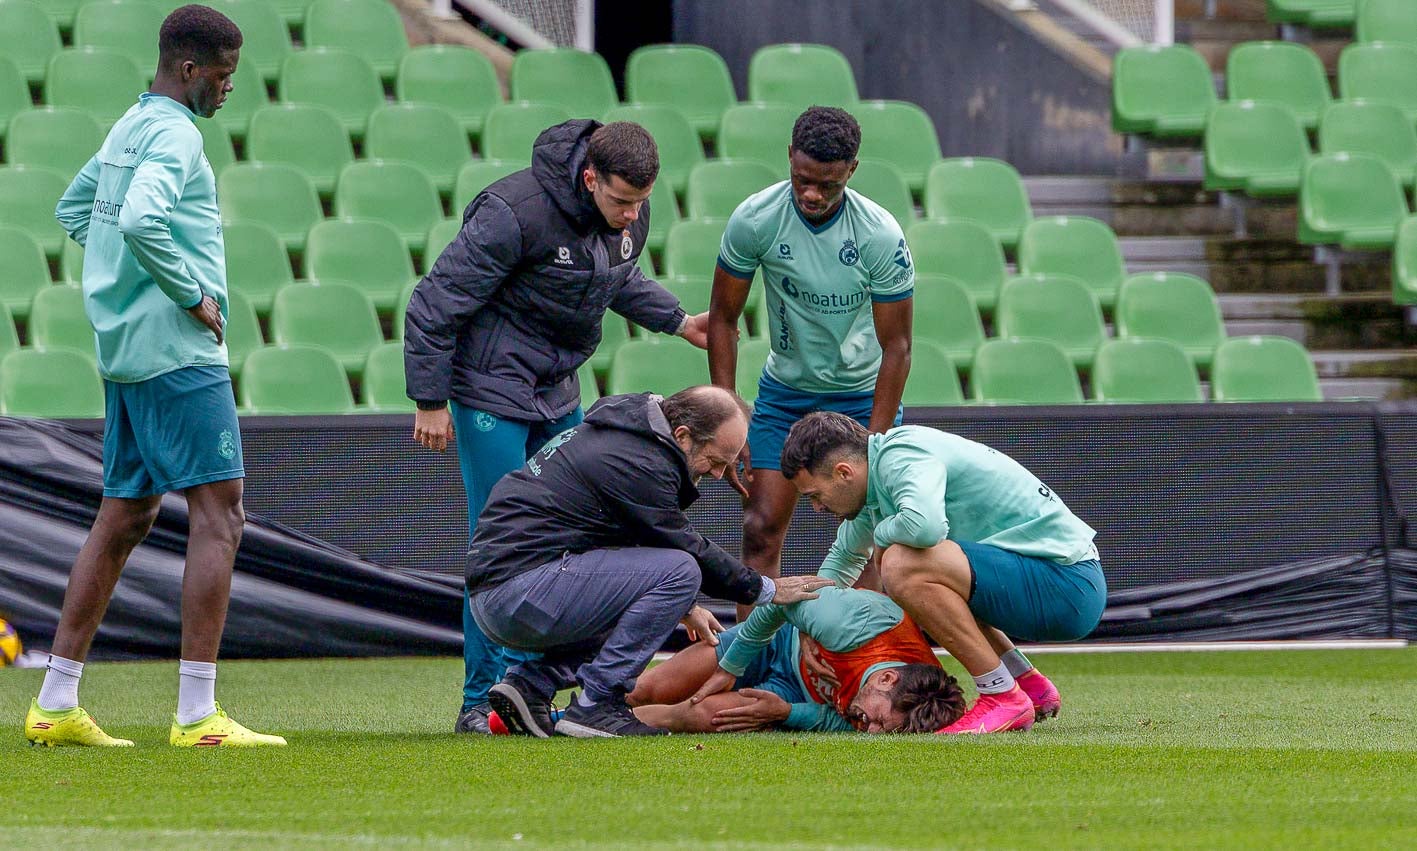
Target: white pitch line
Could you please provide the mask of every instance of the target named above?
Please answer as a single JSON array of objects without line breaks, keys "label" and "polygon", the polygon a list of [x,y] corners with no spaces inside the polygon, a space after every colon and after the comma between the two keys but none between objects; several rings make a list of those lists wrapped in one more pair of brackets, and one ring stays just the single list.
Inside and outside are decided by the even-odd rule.
[{"label": "white pitch line", "polygon": [[[1409,646],[1409,642],[1401,639],[1352,639],[1348,640],[1285,640],[1263,641],[1198,642],[1119,643],[1023,645],[1019,648],[1029,654],[1092,654],[1115,653],[1271,651],[1375,649],[1402,649]],[[655,654],[655,661],[663,662],[674,654],[661,652]],[[942,657],[949,655],[941,650],[936,650],[936,655]]]}]

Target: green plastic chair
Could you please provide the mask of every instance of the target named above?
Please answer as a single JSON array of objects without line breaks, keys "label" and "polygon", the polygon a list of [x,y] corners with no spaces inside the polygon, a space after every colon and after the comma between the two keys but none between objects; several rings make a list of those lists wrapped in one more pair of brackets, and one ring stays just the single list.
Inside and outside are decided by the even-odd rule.
[{"label": "green plastic chair", "polygon": [[832,106],[845,108],[855,106],[859,99],[855,79],[850,63],[840,51],[825,45],[792,43],[763,46],[754,52],[748,67],[748,93],[750,101],[787,104],[801,111],[812,105]]},{"label": "green plastic chair", "polygon": [[350,51],[366,60],[384,81],[392,83],[402,59],[409,47],[401,16],[394,5],[384,0],[314,0],[307,7],[302,34],[306,47],[327,47]]},{"label": "green plastic chair", "polygon": [[314,47],[292,53],[283,61],[278,88],[279,100],[284,103],[303,103],[326,107],[339,118],[346,132],[356,141],[362,139],[371,113],[384,104],[383,88],[372,66],[357,54],[344,50]]},{"label": "green plastic chair", "polygon": [[92,114],[105,129],[112,126],[137,100],[146,89],[146,79],[132,59],[113,50],[90,47],[63,49],[52,56],[44,82],[44,102],[50,105],[76,107]]},{"label": "green plastic chair", "polygon": [[362,402],[366,410],[375,413],[410,413],[416,410],[416,405],[407,395],[406,387],[403,343],[396,341],[379,344],[370,350],[363,369],[361,387]]},{"label": "green plastic chair", "polygon": [[214,175],[219,178],[225,170],[237,161],[233,142],[230,133],[221,123],[211,120],[201,120],[195,123],[202,135],[204,152]]},{"label": "green plastic chair", "polygon": [[0,145],[4,144],[7,137],[9,126],[14,117],[31,109],[32,104],[28,84],[17,66],[4,55],[0,53]]},{"label": "green plastic chair", "polygon": [[30,306],[36,293],[50,286],[49,266],[44,252],[28,231],[12,226],[0,226],[0,256],[3,260],[3,269],[0,273],[0,305],[5,307],[8,314],[23,320],[28,318]]},{"label": "green plastic chair", "polygon": [[436,104],[398,103],[379,107],[370,116],[364,143],[364,154],[367,158],[406,162],[418,167],[432,180],[439,193],[445,198],[451,196],[460,169],[472,160],[471,149],[465,132],[451,113]]},{"label": "green plastic chair", "polygon": [[915,339],[911,354],[911,368],[902,396],[902,405],[909,408],[963,405],[964,397],[952,357],[940,346],[929,340]]},{"label": "green plastic chair", "polygon": [[1357,42],[1369,42],[1382,41],[1403,43],[1417,47],[1417,15],[1412,4],[1406,0],[1359,0],[1356,11],[1355,34]]},{"label": "green plastic chair", "polygon": [[1204,144],[1205,154],[1205,189],[1242,192],[1255,196],[1291,196],[1297,194],[1303,166],[1309,155],[1307,136],[1293,112],[1282,105],[1249,101],[1219,103],[1211,112]]},{"label": "green plastic chair", "polygon": [[1006,278],[1006,260],[1001,245],[988,228],[975,221],[955,219],[951,220],[928,220],[916,223],[907,230],[907,240],[918,275],[937,275],[950,277],[964,286],[978,310],[986,315],[993,315],[999,292]]},{"label": "green plastic chair", "polygon": [[797,107],[773,103],[744,103],[731,106],[723,112],[717,143],[720,156],[727,158],[755,160],[767,165],[779,180],[787,179],[789,172],[788,154],[793,127],[802,110]]},{"label": "green plastic chair", "polygon": [[1393,299],[1396,304],[1403,306],[1417,304],[1417,216],[1405,218],[1399,226],[1392,255],[1392,277]]},{"label": "green plastic chair", "polygon": [[607,380],[607,392],[611,395],[647,392],[668,396],[690,386],[709,383],[708,365],[705,353],[679,338],[657,335],[653,338],[627,340],[617,348],[613,356]]},{"label": "green plastic chair", "polygon": [[37,291],[31,307],[28,325],[29,340],[32,347],[48,349],[62,348],[77,351],[93,361],[97,358],[94,330],[85,313],[82,286],[73,284],[58,284]]},{"label": "green plastic chair", "polygon": [[1339,59],[1339,95],[1346,100],[1364,99],[1393,104],[1402,109],[1409,119],[1417,121],[1417,87],[1412,86],[1412,80],[1417,78],[1417,47],[1407,44],[1388,42],[1375,42],[1362,44],[1352,44],[1342,50]]},{"label": "green plastic chair", "polygon": [[1019,246],[1018,260],[1021,274],[1056,274],[1076,277],[1086,284],[1104,308],[1110,308],[1115,304],[1118,290],[1126,273],[1117,238],[1109,226],[1096,219],[1078,216],[1058,216],[1034,220],[1025,230]]},{"label": "green plastic chair", "polygon": [[302,171],[311,182],[321,197],[331,197],[339,172],[355,158],[349,137],[337,116],[324,107],[307,104],[271,104],[260,109],[252,116],[246,146],[246,157],[253,161],[286,163]]},{"label": "green plastic chair", "polygon": [[636,103],[666,105],[680,110],[703,139],[711,142],[716,139],[723,112],[737,101],[732,79],[726,64],[720,55],[706,47],[685,44],[681,45],[649,45],[635,49],[628,59],[625,72],[626,101]]},{"label": "green plastic chair", "polygon": [[586,410],[601,397],[596,377],[593,369],[587,361],[577,368],[576,375],[580,391],[581,409]]},{"label": "green plastic chair", "polygon": [[527,163],[513,160],[494,160],[473,160],[464,165],[458,173],[454,188],[452,210],[459,219],[469,203],[485,188],[500,179],[527,167]]},{"label": "green plastic chair", "polygon": [[1124,48],[1113,59],[1112,115],[1113,129],[1123,134],[1143,134],[1166,138],[1194,138],[1204,133],[1208,111],[1218,101],[1211,69],[1200,53],[1188,44],[1152,45]]},{"label": "green plastic chair", "polygon": [[1227,337],[1221,310],[1213,290],[1204,279],[1184,273],[1152,272],[1128,276],[1119,289],[1114,319],[1118,338],[1162,339],[1177,344],[1198,366],[1208,369],[1216,346]]},{"label": "green plastic chair", "polygon": [[1098,349],[1091,374],[1093,397],[1096,401],[1118,403],[1187,403],[1203,401],[1196,369],[1187,353],[1173,342],[1160,339],[1129,338],[1104,341]]},{"label": "green plastic chair", "polygon": [[229,92],[223,106],[211,120],[222,125],[234,140],[240,141],[245,139],[253,116],[256,112],[270,103],[265,83],[256,67],[240,61],[232,78],[233,91]]},{"label": "green plastic chair", "polygon": [[927,216],[933,219],[969,219],[983,224],[1006,249],[1013,250],[1018,244],[1022,231],[1033,218],[1031,205],[1021,177],[1012,165],[997,159],[965,157],[942,160],[930,169],[925,185],[924,205]]},{"label": "green plastic chair", "polygon": [[292,269],[285,249],[276,231],[261,221],[231,221],[223,225],[228,290],[234,294],[239,293],[260,317],[269,317],[275,295],[280,289],[294,282]]},{"label": "green plastic chair", "polygon": [[399,341],[404,340],[406,319],[409,302],[419,281],[414,279],[408,283],[404,290],[400,293],[393,316],[392,327],[393,339]]},{"label": "green plastic chair", "polygon": [[1300,192],[1298,238],[1301,243],[1319,245],[1336,243],[1345,248],[1357,250],[1378,250],[1391,248],[1395,239],[1397,224],[1410,213],[1402,186],[1390,168],[1381,159],[1363,154],[1340,153],[1317,156],[1307,164]]},{"label": "green plastic chair", "polygon": [[401,102],[424,104],[441,107],[453,115],[466,135],[475,140],[480,138],[486,113],[494,106],[502,102],[501,88],[490,60],[478,51],[465,47],[453,45],[423,45],[410,50],[401,61],[395,87],[396,98]]},{"label": "green plastic chair", "polygon": [[995,318],[995,332],[1002,338],[1039,339],[1051,341],[1064,351],[1076,367],[1085,370],[1090,368],[1097,348],[1106,337],[1102,314],[1095,295],[1082,280],[1063,274],[1033,274],[1019,276],[1008,280],[1001,291]]},{"label": "green plastic chair", "polygon": [[1308,352],[1298,343],[1288,338],[1269,336],[1249,336],[1228,339],[1220,344],[1215,352],[1212,374],[1212,396],[1215,402],[1258,402],[1323,401],[1315,369]]},{"label": "green plastic chair", "polygon": [[652,189],[649,204],[651,213],[645,248],[650,252],[661,253],[664,249],[668,232],[681,218],[673,190],[668,182],[656,181]]},{"label": "green plastic chair", "polygon": [[0,414],[17,417],[97,419],[104,417],[105,401],[102,380],[92,359],[77,352],[61,349],[18,349],[0,358]]},{"label": "green plastic chair", "polygon": [[441,253],[457,236],[463,223],[460,218],[441,219],[430,227],[426,239],[425,248],[421,270],[425,275],[429,272]]},{"label": "green plastic chair", "polygon": [[705,160],[702,143],[693,127],[678,109],[663,105],[641,104],[624,104],[608,110],[603,118],[603,122],[626,121],[635,123],[645,128],[653,137],[657,146],[660,163],[659,182],[668,183],[679,196],[685,196],[690,171]]},{"label": "green plastic chair", "polygon": [[340,283],[320,282],[292,284],[282,288],[275,297],[270,320],[272,339],[278,345],[304,344],[323,348],[337,357],[346,371],[354,378],[360,377],[370,351],[384,342],[377,314],[367,295],[353,286]]},{"label": "green plastic chair", "polygon": [[0,56],[6,57],[14,63],[26,82],[37,85],[43,81],[50,58],[61,49],[62,45],[57,25],[40,3],[23,0],[4,0],[0,5]]},{"label": "green plastic chair", "polygon": [[236,24],[242,33],[242,44],[239,63],[253,65],[267,83],[274,83],[279,79],[282,62],[293,50],[289,29],[279,10],[268,0],[211,0],[207,5],[224,14]]},{"label": "green plastic chair", "polygon": [[1266,0],[1266,9],[1267,17],[1271,22],[1299,24],[1320,28],[1330,28],[1347,27],[1353,25],[1355,18],[1355,0]]},{"label": "green plastic chair", "polygon": [[266,0],[281,16],[288,28],[292,30],[299,30],[303,25],[304,19],[311,0]]},{"label": "green plastic chair", "polygon": [[156,4],[131,0],[98,1],[86,3],[79,8],[73,28],[73,43],[78,48],[91,47],[111,50],[130,58],[150,81],[155,74],[158,60],[158,33],[165,17],[164,11]]},{"label": "green plastic chair", "polygon": [[688,176],[686,202],[686,215],[690,218],[728,218],[744,199],[780,180],[772,168],[755,160],[713,159],[695,165]]},{"label": "green plastic chair", "polygon": [[916,213],[910,190],[901,171],[890,162],[862,158],[848,183],[851,188],[887,210],[904,230],[916,221]]},{"label": "green plastic chair", "polygon": [[13,316],[4,302],[0,300],[0,361],[10,352],[20,348],[20,343]]},{"label": "green plastic chair", "polygon": [[66,239],[61,254],[59,263],[60,275],[57,282],[82,284],[84,247],[73,241]]},{"label": "green plastic chair", "polygon": [[27,232],[49,258],[58,258],[67,235],[55,219],[56,205],[68,186],[69,178],[49,169],[26,166],[0,166],[0,225],[15,226]]},{"label": "green plastic chair", "polygon": [[[702,275],[675,277],[664,277],[656,279],[659,284],[679,299],[681,308],[691,316],[709,310],[712,291],[712,278]],[[740,318],[740,327],[741,339],[746,340],[753,336],[747,322],[746,311]],[[653,338],[656,334],[631,324],[632,336]]]},{"label": "green plastic chair", "polygon": [[323,212],[313,184],[303,171],[288,163],[252,161],[236,163],[224,171],[218,179],[218,189],[224,222],[256,222],[270,227],[289,251],[299,254],[305,250],[306,240],[309,229],[323,218]]},{"label": "green plastic chair", "polygon": [[1271,41],[1241,43],[1231,51],[1227,59],[1226,76],[1229,98],[1235,101],[1248,100],[1278,104],[1289,107],[1305,128],[1311,130],[1317,127],[1319,117],[1332,100],[1326,71],[1318,56],[1309,47],[1293,42]]},{"label": "green plastic chair", "polygon": [[735,369],[735,379],[736,391],[741,398],[750,405],[755,403],[758,395],[760,379],[771,351],[770,341],[763,338],[740,339],[737,351],[737,359]]},{"label": "green plastic chair", "polygon": [[669,277],[701,276],[712,275],[717,261],[722,235],[727,224],[726,220],[695,220],[687,219],[674,224],[669,232],[663,254],[665,275]]},{"label": "green plastic chair", "polygon": [[408,249],[421,258],[429,229],[442,218],[442,208],[436,188],[426,174],[416,166],[402,162],[379,160],[362,160],[350,164],[342,171],[335,193],[335,216],[343,218],[371,219],[387,222],[398,231]]},{"label": "green plastic chair", "polygon": [[546,49],[524,49],[516,53],[510,73],[510,94],[512,100],[559,106],[574,118],[599,118],[618,103],[618,98],[608,65],[600,55],[572,48],[550,48]]},{"label": "green plastic chair", "polygon": [[862,139],[859,156],[862,160],[875,159],[891,163],[900,171],[912,193],[921,195],[929,169],[941,158],[941,151],[934,123],[926,112],[915,104],[902,101],[873,100],[861,102],[850,110],[861,126]]},{"label": "green plastic chair", "polygon": [[370,298],[379,312],[392,313],[400,295],[415,276],[413,265],[403,240],[393,226],[380,221],[341,219],[330,219],[318,223],[310,230],[304,258],[305,278],[315,281],[338,282],[352,284]]},{"label": "green plastic chair", "polygon": [[1390,104],[1365,101],[1341,102],[1331,104],[1322,117],[1318,134],[1320,152],[1326,155],[1343,152],[1375,156],[1383,161],[1406,186],[1411,187],[1417,174],[1417,132],[1402,110]]},{"label": "green plastic chair", "polygon": [[296,415],[346,414],[355,412],[354,401],[345,372],[334,355],[318,347],[303,345],[278,346],[269,345],[251,353],[246,359],[239,388],[239,402],[243,413],[257,415]]},{"label": "green plastic chair", "polygon": [[[967,374],[971,368],[975,350],[985,338],[984,328],[977,310],[967,288],[960,282],[947,276],[917,274],[913,299],[913,336],[916,342],[927,341],[936,345],[947,354],[956,368]],[[917,367],[912,366],[912,375]]]},{"label": "green plastic chair", "polygon": [[225,329],[225,342],[228,350],[229,370],[233,379],[239,379],[244,363],[249,354],[265,345],[256,311],[252,304],[239,292],[232,290],[228,292],[227,315]]},{"label": "green plastic chair", "polygon": [[1075,370],[1067,355],[1054,343],[1044,340],[988,339],[976,351],[970,379],[971,398],[976,401],[1000,404],[1029,404],[1052,405],[1079,404],[1083,402],[1081,387]]},{"label": "green plastic chair", "polygon": [[629,324],[625,318],[608,309],[602,317],[601,339],[595,351],[588,360],[593,372],[602,381],[608,376],[612,360],[618,348],[630,339]]},{"label": "green plastic chair", "polygon": [[498,159],[522,163],[523,167],[530,164],[533,144],[540,133],[549,128],[569,120],[572,116],[559,105],[540,103],[512,102],[498,105],[489,110],[484,124],[481,145],[482,155],[488,159]]},{"label": "green plastic chair", "polygon": [[98,150],[103,143],[105,134],[95,119],[84,111],[71,107],[38,107],[18,114],[11,121],[5,153],[7,161],[13,164],[50,168],[66,176],[76,175]]}]

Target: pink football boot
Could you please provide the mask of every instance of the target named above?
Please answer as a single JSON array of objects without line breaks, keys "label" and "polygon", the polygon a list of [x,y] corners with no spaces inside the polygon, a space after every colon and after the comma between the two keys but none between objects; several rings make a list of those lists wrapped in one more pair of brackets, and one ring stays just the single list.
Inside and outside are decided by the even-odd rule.
[{"label": "pink football boot", "polygon": [[1032,701],[1035,711],[1035,722],[1058,716],[1061,704],[1059,692],[1051,682],[1037,670],[1034,669],[1017,678],[1016,682]]},{"label": "pink football boot", "polygon": [[974,706],[952,724],[936,732],[940,734],[983,734],[1012,731],[1027,731],[1034,723],[1034,706],[1032,701],[1022,689],[1016,686],[1006,693],[980,695]]}]

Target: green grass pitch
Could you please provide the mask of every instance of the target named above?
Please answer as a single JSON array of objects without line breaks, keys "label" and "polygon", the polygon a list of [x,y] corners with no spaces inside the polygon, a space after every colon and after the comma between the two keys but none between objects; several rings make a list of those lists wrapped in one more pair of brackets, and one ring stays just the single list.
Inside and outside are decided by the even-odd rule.
[{"label": "green grass pitch", "polygon": [[461,737],[449,733],[462,665],[451,659],[337,660],[222,663],[217,694],[238,721],[290,738],[288,749],[179,751],[164,744],[176,688],[176,663],[91,665],[83,685],[82,700],[111,733],[137,740],[137,749],[107,751],[28,748],[20,720],[42,672],[0,669],[0,756],[5,792],[0,804],[0,845],[7,847],[323,847],[392,846],[770,848],[1417,848],[1417,648],[1403,650],[1071,655],[1034,658],[1063,691],[1063,714],[1024,733],[975,739],[770,734],[586,741]]}]

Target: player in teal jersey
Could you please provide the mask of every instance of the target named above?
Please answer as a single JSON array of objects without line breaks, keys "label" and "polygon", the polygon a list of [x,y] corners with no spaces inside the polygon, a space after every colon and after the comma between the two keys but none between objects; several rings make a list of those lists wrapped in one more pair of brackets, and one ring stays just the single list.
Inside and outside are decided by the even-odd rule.
[{"label": "player in teal jersey", "polygon": [[910,253],[899,225],[885,209],[846,186],[856,166],[861,130],[849,113],[837,108],[811,107],[796,120],[789,149],[790,179],[749,196],[732,214],[724,234],[713,282],[708,331],[710,376],[714,384],[735,389],[736,329],[756,271],[760,269],[766,290],[771,353],[760,381],[743,462],[746,490],[735,475],[731,480],[746,497],[743,536],[743,562],[766,576],[780,576],[780,550],[798,495],[778,469],[782,444],[792,423],[813,410],[833,410],[849,415],[873,432],[881,432],[899,422],[901,397],[909,370],[914,274]]}]

